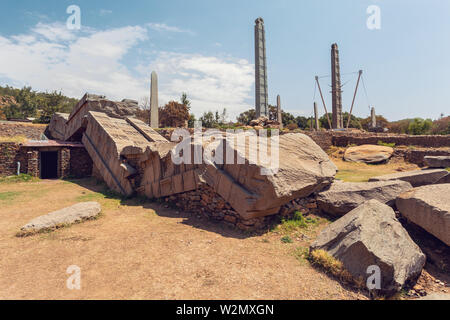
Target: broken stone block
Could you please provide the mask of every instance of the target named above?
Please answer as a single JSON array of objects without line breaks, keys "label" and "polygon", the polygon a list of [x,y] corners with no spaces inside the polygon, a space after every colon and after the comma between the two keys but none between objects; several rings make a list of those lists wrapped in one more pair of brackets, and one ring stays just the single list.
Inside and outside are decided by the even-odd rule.
[{"label": "broken stone block", "polygon": [[366,182],[359,182],[355,183],[349,182],[333,182],[329,189],[318,193],[316,199],[318,207],[324,212],[334,215],[340,216],[349,212],[357,207],[364,202],[368,200],[374,199],[391,206],[395,204],[395,199],[402,193],[413,188],[409,182],[398,180],[392,181]]},{"label": "broken stone block", "polygon": [[408,280],[412,280],[419,276],[425,264],[426,258],[420,249],[413,241],[397,219],[392,208],[376,200],[369,200],[325,228],[311,246],[311,250],[321,249],[326,251],[336,259],[342,262],[346,270],[351,274],[354,279],[363,279],[365,284],[372,273],[368,273],[368,268],[372,266],[378,267],[380,271],[380,292],[393,293],[399,291]]},{"label": "broken stone block", "polygon": [[65,138],[66,126],[66,121],[68,120],[69,114],[63,113],[54,113],[52,117],[49,124],[48,129],[50,135],[53,139],[60,140],[64,140]]},{"label": "broken stone block", "polygon": [[403,172],[394,173],[375,177],[370,178],[369,182],[379,181],[400,180],[409,182],[413,187],[417,187],[425,185],[433,184],[437,182],[442,178],[448,175],[450,173],[444,169],[425,169],[423,170],[419,170]]},{"label": "broken stone block", "polygon": [[398,209],[402,215],[410,221],[424,229],[449,246],[450,246],[450,184],[438,184],[434,185],[431,185],[419,187],[406,192],[402,194],[397,198],[396,203]]},{"label": "broken stone block", "polygon": [[424,164],[429,167],[432,168],[450,168],[450,156],[425,156],[424,159]]}]

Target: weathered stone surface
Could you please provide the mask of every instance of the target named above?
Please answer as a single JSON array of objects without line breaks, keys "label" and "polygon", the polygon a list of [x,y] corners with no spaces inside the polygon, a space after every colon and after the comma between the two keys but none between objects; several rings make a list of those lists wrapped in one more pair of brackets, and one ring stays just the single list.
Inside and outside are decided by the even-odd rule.
[{"label": "weathered stone surface", "polygon": [[48,131],[52,139],[53,138],[59,140],[64,140],[65,136],[66,126],[66,121],[68,120],[69,114],[61,113],[55,113],[52,117],[50,123],[48,127]]},{"label": "weathered stone surface", "polygon": [[268,117],[264,116],[259,117],[259,118],[251,120],[249,124],[251,125],[248,127],[257,130],[259,130],[265,128],[270,128],[268,127],[275,128],[282,128],[282,123],[280,126],[280,123],[276,120],[270,120]]},{"label": "weathered stone surface", "polygon": [[257,18],[255,21],[254,33],[255,37],[255,103],[256,103],[255,107],[256,118],[259,118],[261,116],[269,116],[268,96],[267,73],[266,46],[264,20],[261,18]]},{"label": "weathered stone surface", "polygon": [[66,122],[65,140],[74,139],[79,139],[78,134],[81,129],[87,127],[86,118],[89,112],[92,111],[101,112],[112,118],[124,119],[127,117],[134,117],[139,110],[139,107],[130,100],[123,100],[126,102],[120,102],[108,100],[103,96],[89,94],[85,94],[81,100],[77,104],[72,111]]},{"label": "weathered stone surface", "polygon": [[[134,160],[144,154],[144,153],[149,146],[170,143],[157,134],[155,131],[148,127],[144,128],[145,124],[137,119],[124,119],[112,118],[103,113],[91,111],[89,111],[86,118],[87,123],[85,133],[84,131],[82,141],[103,179],[111,189],[121,194],[128,196],[134,194],[134,188],[133,181],[129,179],[137,172],[136,164]],[[157,136],[163,139],[156,141],[150,138],[153,136]]]},{"label": "weathered stone surface", "polygon": [[153,128],[159,128],[159,113],[158,92],[158,79],[157,75],[155,71],[154,70],[151,74],[151,79],[150,100],[150,126]]},{"label": "weathered stone surface", "polygon": [[425,156],[424,159],[424,164],[429,167],[432,168],[450,168],[450,156]]},{"label": "weathered stone surface", "polygon": [[78,203],[72,206],[64,208],[36,218],[32,220],[22,227],[18,235],[21,236],[33,234],[41,231],[54,229],[61,226],[80,222],[94,218],[101,212],[101,205],[97,202],[85,202],[81,203]]},{"label": "weathered stone surface", "polygon": [[374,145],[359,145],[361,146],[350,147],[346,149],[344,156],[344,160],[354,162],[366,163],[371,164],[381,163],[387,161],[392,155],[394,151],[393,148],[384,146]]},{"label": "weathered stone surface", "polygon": [[312,245],[311,250],[323,249],[340,261],[355,279],[363,278],[367,282],[367,277],[371,275],[367,273],[368,267],[375,265],[379,267],[381,272],[381,292],[394,292],[400,290],[406,281],[419,276],[426,260],[425,256],[420,249],[413,241],[397,219],[392,208],[375,200],[369,200],[325,228]]},{"label": "weathered stone surface", "polygon": [[398,209],[402,215],[412,222],[421,227],[445,243],[450,246],[450,184],[439,184],[419,187],[406,192],[402,194],[397,198],[396,203]]},{"label": "weathered stone surface", "polygon": [[412,189],[411,184],[407,182],[398,180],[392,181],[366,182],[359,183],[343,182],[333,182],[330,188],[318,194],[316,200],[319,208],[324,212],[335,215],[344,215],[357,207],[364,202],[368,200],[374,199],[391,206],[395,204],[395,200],[397,196],[406,191]]},{"label": "weathered stone surface", "polygon": [[433,184],[437,182],[441,179],[450,173],[444,169],[426,169],[424,170],[419,170],[403,172],[396,173],[379,176],[370,178],[369,182],[379,181],[400,180],[409,182],[413,187],[417,187],[425,185]]},{"label": "weathered stone surface", "polygon": [[[293,133],[279,136],[279,159],[278,170],[273,174],[263,175],[261,169],[267,168],[262,164],[250,164],[248,155],[255,152],[256,144],[246,143],[245,155],[239,151],[239,155],[245,159],[245,164],[225,164],[222,169],[218,168],[218,173],[225,173],[220,175],[221,179],[216,182],[220,184],[228,179],[232,180],[229,189],[217,189],[220,195],[226,199],[240,215],[247,219],[277,213],[282,205],[294,199],[308,196],[313,193],[321,190],[332,182],[337,169],[323,150],[306,135]],[[235,150],[239,150],[244,147],[237,141]]]},{"label": "weathered stone surface", "polygon": [[450,294],[440,293],[433,293],[431,294],[426,296],[418,299],[416,300],[450,300]]},{"label": "weathered stone surface", "polygon": [[[193,158],[195,148],[199,147],[203,155],[206,150],[213,151],[217,154],[222,147],[225,151],[227,145],[235,156],[231,163],[222,164],[214,159],[203,159],[202,164],[197,164],[195,168],[187,169],[189,165],[171,165],[171,154],[158,153],[149,146],[141,160],[141,164],[145,167],[141,183],[148,198],[158,194],[155,190],[161,190],[161,184],[164,180],[164,195],[174,194],[182,189],[171,183],[167,182],[163,177],[168,178],[172,176],[171,172],[186,171],[190,178],[183,178],[183,192],[189,191],[203,184],[207,184],[222,197],[245,219],[250,219],[278,213],[282,205],[294,199],[308,196],[314,192],[319,191],[331,183],[336,173],[336,168],[324,151],[305,135],[301,134],[287,134],[279,137],[279,155],[276,173],[264,174],[265,169],[270,169],[270,165],[259,163],[250,163],[251,154],[256,155],[259,151],[257,143],[251,143],[245,139],[239,139],[237,135],[225,142],[220,139],[220,133],[218,139],[213,143],[204,140],[202,145],[188,144]],[[237,163],[238,156],[243,162]],[[173,147],[174,143],[168,146]]]}]

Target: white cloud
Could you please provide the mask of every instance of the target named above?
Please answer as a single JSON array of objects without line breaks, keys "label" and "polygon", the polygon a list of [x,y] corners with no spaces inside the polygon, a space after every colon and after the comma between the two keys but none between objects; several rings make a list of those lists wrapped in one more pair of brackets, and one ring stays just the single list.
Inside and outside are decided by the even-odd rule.
[{"label": "white cloud", "polygon": [[114,98],[135,96],[141,93],[144,86],[137,79],[133,77],[120,61],[129,50],[140,41],[147,39],[147,29],[137,26],[131,26],[103,31],[92,31],[87,34],[73,33],[61,24],[46,24],[39,23],[29,34],[6,37],[0,36],[0,76],[13,82],[25,85],[30,85],[39,90],[62,90],[65,94],[75,97],[80,97],[87,91],[105,94]]},{"label": "white cloud", "polygon": [[39,22],[31,31],[39,36],[44,37],[50,41],[67,41],[72,40],[76,37],[76,33],[69,30],[66,26],[61,23],[46,24]]},{"label": "white cloud", "polygon": [[105,16],[113,13],[113,11],[111,10],[105,9],[101,9],[100,12],[100,16]]},{"label": "white cloud", "polygon": [[148,39],[148,29],[141,26],[129,26],[105,30],[95,30],[83,28],[79,31],[70,31],[61,23],[44,24],[39,22],[30,32],[7,37],[0,35],[0,78],[7,80],[8,84],[23,85],[31,85],[34,89],[45,91],[60,90],[66,95],[79,98],[86,92],[102,94],[111,99],[120,100],[124,98],[140,99],[149,94],[150,74],[152,70],[158,71],[160,105],[174,99],[178,100],[182,92],[187,92],[189,98],[192,102],[192,110],[198,117],[205,111],[226,108],[232,119],[241,112],[250,108],[254,77],[253,65],[246,60],[229,57],[218,57],[193,54],[153,51],[151,58],[145,58],[140,65],[134,65],[132,60],[127,61],[128,68],[124,63],[127,54],[139,52],[139,44]]},{"label": "white cloud", "polygon": [[241,112],[251,108],[249,103],[254,81],[254,72],[253,65],[244,59],[224,58],[206,56],[198,54],[185,54],[166,52],[161,52],[153,62],[148,66],[144,68],[141,65],[140,69],[149,72],[154,69],[159,75],[160,97],[163,103],[174,97],[178,98],[181,92],[186,92],[189,98],[192,102],[192,111],[198,116],[204,112],[209,110],[214,111],[218,109],[226,108],[229,114],[233,120]]},{"label": "white cloud", "polygon": [[184,29],[179,28],[174,26],[168,26],[167,24],[161,23],[148,23],[147,26],[151,29],[156,31],[160,31],[180,33],[187,33],[192,35],[196,34],[190,30]]}]

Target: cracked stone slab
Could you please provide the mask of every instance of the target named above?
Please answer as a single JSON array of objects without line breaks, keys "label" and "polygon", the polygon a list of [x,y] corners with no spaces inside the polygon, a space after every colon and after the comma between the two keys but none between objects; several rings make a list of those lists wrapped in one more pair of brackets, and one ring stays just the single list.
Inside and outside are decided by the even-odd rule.
[{"label": "cracked stone slab", "polygon": [[101,211],[101,205],[97,202],[82,202],[84,203],[79,203],[38,217],[32,220],[22,227],[17,236],[23,236],[35,234],[41,231],[52,230],[62,226],[69,225],[92,219],[98,216]]}]

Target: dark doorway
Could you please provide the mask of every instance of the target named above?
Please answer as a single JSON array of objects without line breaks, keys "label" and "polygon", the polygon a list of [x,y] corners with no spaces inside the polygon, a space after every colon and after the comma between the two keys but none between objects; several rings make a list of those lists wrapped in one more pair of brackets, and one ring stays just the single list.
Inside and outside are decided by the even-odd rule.
[{"label": "dark doorway", "polygon": [[48,151],[46,152],[42,152],[40,153],[41,165],[41,179],[54,179],[58,178],[57,172],[58,162],[58,152],[56,151]]}]

